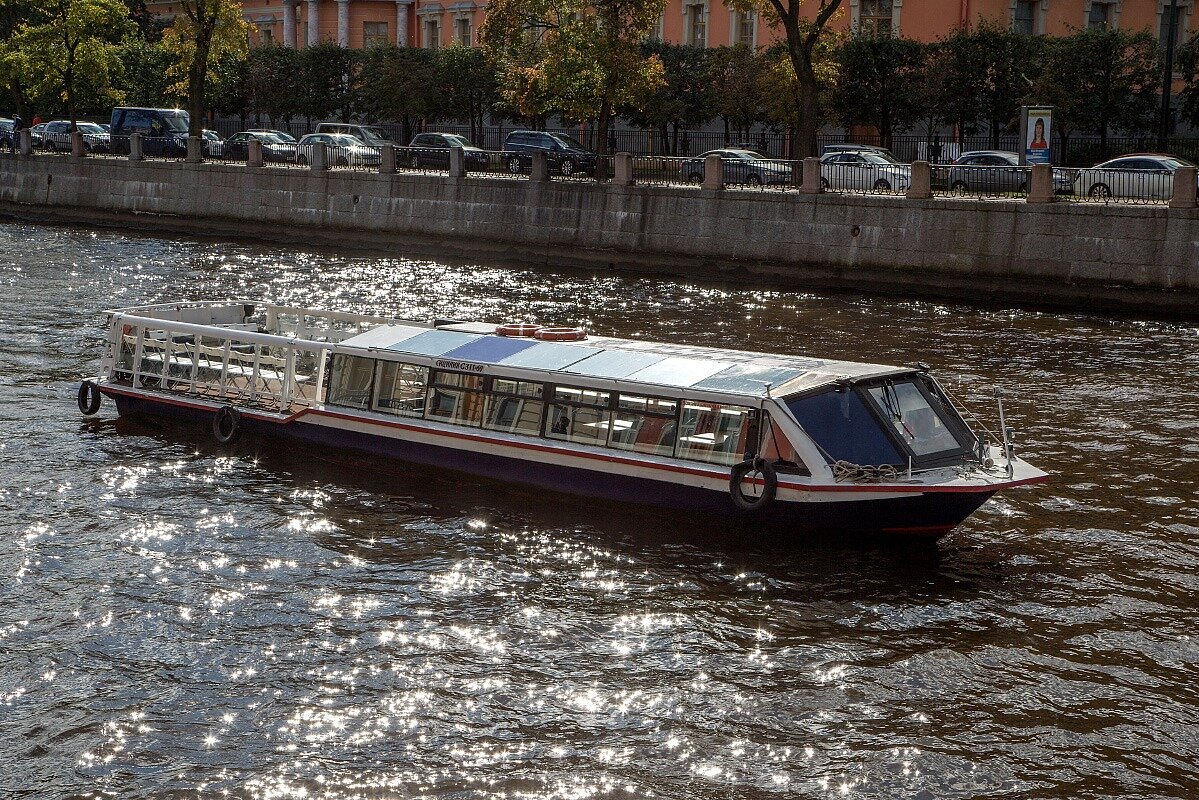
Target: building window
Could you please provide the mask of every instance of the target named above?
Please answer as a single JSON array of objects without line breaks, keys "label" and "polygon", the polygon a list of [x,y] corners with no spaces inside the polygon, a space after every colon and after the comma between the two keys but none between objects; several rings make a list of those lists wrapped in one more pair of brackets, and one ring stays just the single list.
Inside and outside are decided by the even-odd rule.
[{"label": "building window", "polygon": [[699,47],[707,47],[707,18],[706,7],[703,3],[686,6],[689,17],[688,36],[688,44]]},{"label": "building window", "polygon": [[460,45],[466,47],[473,47],[473,39],[472,20],[470,16],[458,16],[455,21],[455,42]]},{"label": "building window", "polygon": [[1016,0],[1012,13],[1012,28],[1015,33],[1031,36],[1036,34],[1037,30],[1036,17],[1036,6],[1040,0]]},{"label": "building window", "polygon": [[259,45],[270,45],[274,42],[273,35],[273,29],[269,27],[264,27],[259,29]]},{"label": "building window", "polygon": [[424,46],[429,49],[437,49],[440,45],[440,21],[435,18],[430,18],[425,21],[424,26]]},{"label": "building window", "polygon": [[865,35],[881,35],[885,36],[893,34],[893,0],[860,0],[858,26],[858,32]]},{"label": "building window", "polygon": [[1087,18],[1087,29],[1100,30],[1113,27],[1112,12],[1112,8],[1110,4],[1096,1],[1092,3]]},{"label": "building window", "polygon": [[383,46],[389,44],[388,28],[388,22],[363,22],[363,47],[367,48],[379,46]]},{"label": "building window", "polygon": [[[1173,8],[1175,21],[1174,30],[1174,43],[1176,50],[1186,39],[1186,27],[1190,8],[1180,3]],[[1160,9],[1159,18],[1160,22],[1159,33],[1159,40],[1164,48],[1169,37],[1171,14],[1171,6],[1169,0],[1159,1]]]},{"label": "building window", "polygon": [[733,31],[733,39],[732,44],[743,44],[751,48],[755,47],[755,16],[753,11],[746,11],[742,12],[735,12]]}]

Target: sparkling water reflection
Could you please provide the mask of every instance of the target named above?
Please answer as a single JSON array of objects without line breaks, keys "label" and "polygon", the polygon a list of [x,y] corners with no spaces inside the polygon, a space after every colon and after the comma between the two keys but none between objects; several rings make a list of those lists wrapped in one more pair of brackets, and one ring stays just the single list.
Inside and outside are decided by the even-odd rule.
[{"label": "sparkling water reflection", "polygon": [[[311,797],[550,798],[871,797],[1190,797],[1199,792],[1197,673],[1199,333],[1193,326],[851,297],[734,290],[648,280],[282,250],[9,224],[0,226],[3,340],[0,344],[0,718],[0,795],[19,797]],[[1022,452],[1057,475],[1049,487],[1000,497],[935,549],[776,543],[699,521],[590,504],[448,474],[259,442],[218,449],[201,430],[116,420],[109,404],[96,422],[78,419],[72,392],[98,356],[97,309],[138,301],[237,296],[391,314],[560,321],[627,336],[901,363],[928,361],[980,411],[988,384],[1003,383]]]}]

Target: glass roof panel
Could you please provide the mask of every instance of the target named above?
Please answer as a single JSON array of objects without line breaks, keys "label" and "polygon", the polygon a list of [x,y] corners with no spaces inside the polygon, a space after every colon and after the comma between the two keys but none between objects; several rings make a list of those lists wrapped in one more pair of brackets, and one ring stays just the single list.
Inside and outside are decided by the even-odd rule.
[{"label": "glass roof panel", "polygon": [[388,349],[414,354],[432,356],[440,356],[449,351],[481,338],[479,335],[438,330],[430,330],[413,337],[390,345]]},{"label": "glass roof panel", "polygon": [[565,371],[593,377],[608,378],[621,378],[665,359],[665,355],[624,350],[602,350],[587,358],[568,367]]},{"label": "glass roof panel", "polygon": [[428,331],[428,328],[404,325],[386,325],[377,327],[344,340],[342,344],[347,346],[367,348],[385,348]]},{"label": "glass roof panel", "polygon": [[731,366],[730,362],[676,357],[668,357],[627,376],[633,380],[672,386],[687,387]]},{"label": "glass roof panel", "polygon": [[496,363],[512,355],[539,344],[539,342],[533,339],[496,336],[484,336],[447,352],[442,355],[447,358],[453,358],[485,363]]},{"label": "glass roof panel", "polygon": [[542,342],[503,359],[500,363],[509,366],[539,369],[560,370],[597,352],[597,348],[566,344]]},{"label": "glass roof panel", "polygon": [[[770,367],[750,364],[737,364],[700,381],[692,386],[699,388],[760,396],[765,394],[767,384],[776,387],[807,372],[803,365]],[[819,367],[822,362],[811,360],[811,368]]]}]

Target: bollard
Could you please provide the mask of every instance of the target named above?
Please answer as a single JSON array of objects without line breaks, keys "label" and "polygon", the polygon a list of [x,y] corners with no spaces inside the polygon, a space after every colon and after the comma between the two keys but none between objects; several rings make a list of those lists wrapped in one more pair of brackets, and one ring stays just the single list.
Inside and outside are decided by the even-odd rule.
[{"label": "bollard", "polygon": [[316,172],[322,172],[328,170],[328,156],[327,145],[323,143],[310,144],[310,170]]},{"label": "bollard", "polygon": [[189,136],[187,139],[187,152],[186,161],[190,163],[198,163],[203,161],[203,141],[201,137]]},{"label": "bollard", "polygon": [[449,156],[448,169],[449,177],[453,179],[460,179],[464,177],[466,173],[466,166],[464,150],[461,146],[456,146],[450,149]]},{"label": "bollard", "polygon": [[801,185],[801,192],[808,194],[820,194],[823,190],[823,182],[821,172],[821,164],[820,159],[813,157],[808,157],[803,160],[803,179]]},{"label": "bollard", "polygon": [[1055,198],[1053,183],[1052,166],[1048,164],[1034,164],[1031,168],[1031,173],[1027,203],[1041,204],[1053,202]]},{"label": "bollard", "polygon": [[720,155],[709,155],[705,158],[704,165],[704,179],[702,185],[704,189],[717,190],[723,189],[723,163]]},{"label": "bollard", "polygon": [[384,145],[380,150],[380,155],[379,174],[393,174],[397,172],[396,157],[396,148],[392,145]]},{"label": "bollard", "polygon": [[130,161],[140,161],[144,159],[144,153],[141,133],[132,133],[129,138],[129,152],[128,157]]},{"label": "bollard", "polygon": [[22,155],[32,155],[33,150],[32,143],[32,134],[30,130],[26,128],[21,130],[19,133],[19,153]]},{"label": "bollard", "polygon": [[918,160],[912,163],[909,186],[906,193],[906,198],[914,200],[932,199],[931,182],[931,169],[928,161]]},{"label": "bollard", "polygon": [[614,160],[614,173],[612,185],[619,186],[630,186],[634,184],[633,171],[633,158],[631,154],[626,152],[615,153]]},{"label": "bollard", "polygon": [[1199,186],[1197,182],[1197,168],[1187,166],[1180,166],[1175,171],[1173,177],[1173,190],[1171,199],[1169,203],[1169,208],[1195,208],[1197,204],[1197,190]]},{"label": "bollard", "polygon": [[532,181],[549,181],[548,161],[546,151],[533,151],[531,154],[530,174],[529,179]]},{"label": "bollard", "polygon": [[264,165],[263,150],[262,142],[255,138],[251,138],[247,144],[247,167],[255,168],[259,168]]},{"label": "bollard", "polygon": [[84,138],[82,133],[78,131],[74,131],[70,133],[71,155],[75,158],[80,158],[86,155],[87,150]]}]

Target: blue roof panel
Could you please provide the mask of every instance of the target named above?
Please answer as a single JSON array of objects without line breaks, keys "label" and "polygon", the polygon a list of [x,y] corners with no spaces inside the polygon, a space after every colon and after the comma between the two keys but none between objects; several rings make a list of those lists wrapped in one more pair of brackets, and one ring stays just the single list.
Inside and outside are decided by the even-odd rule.
[{"label": "blue roof panel", "polygon": [[566,344],[539,342],[534,346],[523,350],[503,359],[499,363],[508,366],[537,369],[560,370],[597,352],[597,348]]},{"label": "blue roof panel", "polygon": [[438,356],[481,338],[480,335],[438,330],[430,330],[391,345],[387,349],[419,355]]},{"label": "blue roof panel", "polygon": [[664,360],[666,356],[660,354],[623,350],[595,350],[593,355],[568,367],[565,371],[587,376],[601,378],[623,378],[646,367]]},{"label": "blue roof panel", "polygon": [[496,336],[484,336],[444,353],[444,357],[484,363],[495,363],[538,344],[540,343],[534,339]]}]

